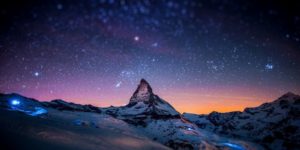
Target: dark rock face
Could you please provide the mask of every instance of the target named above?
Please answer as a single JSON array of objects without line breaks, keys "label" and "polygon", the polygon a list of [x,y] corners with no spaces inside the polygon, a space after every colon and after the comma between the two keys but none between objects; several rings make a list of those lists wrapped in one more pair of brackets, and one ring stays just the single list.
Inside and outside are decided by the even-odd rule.
[{"label": "dark rock face", "polygon": [[247,108],[242,112],[237,112],[223,113],[213,112],[207,115],[203,115],[183,114],[183,118],[184,118],[194,123],[199,127],[216,133],[223,134],[234,137],[240,137],[249,138],[255,141],[259,142],[266,147],[272,149],[294,149],[300,146],[300,106],[297,104],[300,98],[300,96],[292,93],[287,93],[282,96],[276,100],[270,103],[265,103],[257,107],[251,108]]},{"label": "dark rock face", "polygon": [[236,112],[224,113],[222,114],[217,112],[214,112],[210,113],[207,117],[215,126],[223,125],[228,122],[230,121],[239,114],[242,112]]},{"label": "dark rock face", "polygon": [[153,100],[154,96],[153,91],[152,93],[152,89],[148,82],[144,79],[141,79],[140,83],[137,88],[136,90],[130,99],[129,104],[140,102],[149,102],[149,101]]},{"label": "dark rock face", "polygon": [[187,141],[179,141],[169,140],[165,145],[174,149],[178,149],[193,150],[194,148],[192,144],[191,144]]},{"label": "dark rock face", "polygon": [[62,100],[53,100],[50,102],[43,102],[43,105],[46,107],[48,107],[60,110],[73,111],[90,112],[101,113],[101,110],[99,108],[92,105],[83,105],[77,104],[66,102]]}]

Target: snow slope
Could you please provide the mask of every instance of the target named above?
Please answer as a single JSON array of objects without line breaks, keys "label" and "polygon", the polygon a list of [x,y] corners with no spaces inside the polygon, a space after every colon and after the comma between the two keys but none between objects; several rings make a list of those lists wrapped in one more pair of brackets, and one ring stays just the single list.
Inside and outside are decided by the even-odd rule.
[{"label": "snow slope", "polygon": [[[0,145],[1,149],[10,150],[20,149],[25,150],[39,149],[48,150],[58,149],[71,150],[84,150],[107,149],[169,149],[169,148],[161,144],[150,139],[139,130],[123,121],[114,118],[109,115],[92,112],[88,112],[64,110],[60,110],[41,106],[41,104],[36,103],[37,105],[47,109],[47,113],[35,116],[29,115],[23,111],[13,109],[9,109],[11,103],[6,103],[1,95],[0,124],[0,135],[1,141]],[[30,99],[18,96],[22,105],[27,105],[30,101]],[[30,109],[26,106],[23,106],[19,109]],[[15,99],[16,94],[4,97],[12,97]]]},{"label": "snow slope", "polygon": [[186,119],[195,124],[200,128],[209,131],[220,134],[227,135],[233,137],[249,138],[260,143],[267,148],[284,150],[282,149],[296,149],[300,147],[300,96],[292,93],[287,93],[276,100],[270,103],[265,103],[257,107],[251,108],[247,108],[242,112],[235,112],[223,113],[213,112],[207,115],[200,115],[185,113],[181,116]]}]

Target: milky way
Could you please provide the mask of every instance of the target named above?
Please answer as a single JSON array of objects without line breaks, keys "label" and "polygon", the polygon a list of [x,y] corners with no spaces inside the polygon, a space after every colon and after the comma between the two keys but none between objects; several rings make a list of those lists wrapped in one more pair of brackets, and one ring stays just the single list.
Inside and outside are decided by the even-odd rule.
[{"label": "milky way", "polygon": [[121,105],[126,104],[141,78],[145,78],[151,85],[156,93],[171,103],[180,111],[206,113],[214,110],[221,111],[240,110],[247,106],[255,106],[263,102],[271,100],[289,91],[300,94],[300,20],[299,5],[290,3],[251,1],[247,2],[215,0],[211,1],[195,1],[191,0],[181,1],[164,0],[160,1],[143,0],[137,1],[114,0],[60,1],[53,1],[1,2],[0,66],[0,93],[18,93],[41,100],[64,99],[78,103],[93,104],[98,106]]}]

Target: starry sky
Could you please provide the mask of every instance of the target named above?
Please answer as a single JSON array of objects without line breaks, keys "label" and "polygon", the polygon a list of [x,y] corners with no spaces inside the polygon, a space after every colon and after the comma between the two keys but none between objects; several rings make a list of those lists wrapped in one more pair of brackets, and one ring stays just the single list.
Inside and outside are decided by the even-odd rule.
[{"label": "starry sky", "polygon": [[0,15],[1,19],[0,30],[0,93],[17,93],[45,101],[55,99],[62,99],[72,102],[84,104],[91,104],[102,107],[113,105],[118,106],[127,104],[141,78],[145,78],[151,85],[155,93],[172,104],[179,112],[208,113],[215,110],[222,112],[240,110],[273,100],[289,91],[300,94],[300,10],[299,4],[292,2],[264,1],[258,0],[245,1],[233,0],[213,0],[209,1],[181,0],[85,0],[46,1],[36,0],[19,2],[13,0],[0,2]]}]

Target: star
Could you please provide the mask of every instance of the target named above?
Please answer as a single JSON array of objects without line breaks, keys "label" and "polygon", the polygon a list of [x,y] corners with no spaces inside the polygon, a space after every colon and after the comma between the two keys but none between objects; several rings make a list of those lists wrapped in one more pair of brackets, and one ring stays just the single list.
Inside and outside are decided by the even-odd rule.
[{"label": "star", "polygon": [[151,45],[153,47],[158,47],[158,43],[156,42]]},{"label": "star", "polygon": [[41,74],[39,72],[35,72],[34,75],[36,77],[37,77]]},{"label": "star", "polygon": [[139,39],[139,36],[135,36],[134,39],[135,41],[139,41],[140,37]]},{"label": "star", "polygon": [[58,10],[62,10],[63,9],[63,5],[61,4],[57,4],[57,8]]}]

